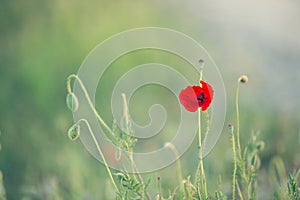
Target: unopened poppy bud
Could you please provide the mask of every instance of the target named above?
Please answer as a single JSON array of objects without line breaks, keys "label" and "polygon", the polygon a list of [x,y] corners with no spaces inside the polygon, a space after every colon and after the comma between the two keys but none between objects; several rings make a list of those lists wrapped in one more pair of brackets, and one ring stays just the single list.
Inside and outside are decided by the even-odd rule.
[{"label": "unopened poppy bud", "polygon": [[68,136],[70,140],[74,141],[74,140],[78,139],[78,138],[80,135],[80,126],[78,124],[74,124],[73,126],[69,128],[68,132]]},{"label": "unopened poppy bud", "polygon": [[239,82],[243,83],[247,83],[248,81],[248,76],[244,75],[242,75],[241,77],[240,75]]},{"label": "unopened poppy bud", "polygon": [[75,111],[77,111],[79,103],[78,104],[78,100],[76,96],[73,92],[69,92],[71,93],[68,93],[66,99],[66,103],[69,109],[74,112]]}]

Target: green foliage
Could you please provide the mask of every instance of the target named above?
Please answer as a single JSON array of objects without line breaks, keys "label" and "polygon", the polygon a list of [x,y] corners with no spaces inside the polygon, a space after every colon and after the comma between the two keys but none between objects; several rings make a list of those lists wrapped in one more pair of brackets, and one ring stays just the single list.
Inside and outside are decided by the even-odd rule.
[{"label": "green foliage", "polygon": [[221,177],[219,174],[218,181],[218,186],[216,191],[215,192],[215,199],[220,200],[227,200],[227,196],[221,191],[221,187],[222,181],[221,182]]},{"label": "green foliage", "polygon": [[277,200],[287,199],[296,200],[300,200],[300,185],[299,187],[300,179],[300,169],[297,169],[299,170],[291,174],[292,173],[289,173],[288,178],[286,185],[287,186],[277,186],[275,189],[274,187],[273,195],[274,199]]},{"label": "green foliage", "polygon": [[136,178],[134,174],[130,175],[129,173],[124,172],[120,172],[115,174],[117,178],[120,183],[120,192],[116,195],[118,195],[117,198],[118,200],[122,200],[133,199],[131,200],[145,199],[145,198],[147,191],[147,187],[149,186],[150,180],[150,178],[145,184],[140,182],[136,179]]},{"label": "green foliage", "polygon": [[137,141],[133,134],[133,131],[123,131],[127,129],[123,129],[119,128],[115,120],[112,127],[112,134],[113,132],[111,139],[112,139],[111,141],[118,147],[123,150],[125,150],[131,152]]},{"label": "green foliage", "polygon": [[300,198],[300,186],[298,185],[300,181],[300,170],[299,168],[297,172],[293,174],[289,174],[288,184],[287,182],[287,184],[289,197],[294,200],[299,200]]},{"label": "green foliage", "polygon": [[257,135],[253,133],[252,136],[248,142],[248,143],[244,150],[243,158],[239,158],[238,161],[238,176],[240,180],[236,182],[241,184],[241,189],[244,194],[243,196],[247,199],[257,199],[257,170],[259,169],[260,165],[260,160],[259,155],[258,153],[262,150],[264,146],[264,142],[262,141],[257,141]]}]

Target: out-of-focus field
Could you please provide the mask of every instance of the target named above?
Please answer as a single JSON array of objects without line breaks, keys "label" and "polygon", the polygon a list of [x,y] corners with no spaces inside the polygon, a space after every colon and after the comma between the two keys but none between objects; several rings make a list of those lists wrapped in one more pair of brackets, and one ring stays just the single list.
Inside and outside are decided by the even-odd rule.
[{"label": "out-of-focus field", "polygon": [[[65,103],[66,91],[65,87],[66,77],[72,73],[76,73],[81,63],[90,51],[99,43],[114,34],[133,28],[148,26],[156,26],[175,29],[189,35],[201,43],[208,51],[218,66],[224,80],[228,103],[226,123],[235,123],[234,100],[236,81],[240,74],[249,74],[249,84],[241,86],[240,99],[242,144],[246,144],[252,132],[260,131],[259,139],[265,140],[265,148],[261,155],[261,168],[259,172],[259,199],[270,199],[275,185],[270,178],[271,161],[277,155],[283,159],[286,169],[286,173],[300,167],[300,100],[300,67],[300,37],[300,3],[295,1],[275,2],[269,0],[242,2],[232,0],[223,2],[215,1],[203,3],[196,1],[186,1],[179,3],[171,1],[72,1],[24,1],[0,0],[0,141],[2,148],[0,154],[0,165],[8,199],[109,199],[108,178],[103,165],[90,156],[79,141],[71,142],[65,134],[74,121]],[[184,61],[174,55],[153,50],[144,50],[126,55],[112,65],[100,81],[97,91],[96,106],[109,124],[113,120],[106,110],[110,107],[110,96],[113,85],[123,72],[139,64],[154,62],[166,64],[184,72],[187,65]],[[230,179],[232,172],[231,144],[225,123],[223,132],[216,146],[205,160],[209,190],[213,192],[216,188],[217,177],[221,173],[223,180],[223,190],[230,194]],[[152,102],[147,102],[146,95],[156,89],[161,100],[169,108],[168,115],[172,118],[177,113],[168,102],[174,97],[154,87],[142,90],[136,94],[138,104],[130,105],[133,117],[143,123],[147,122],[147,107]],[[159,175],[166,193],[176,186],[175,164],[152,174],[147,174],[152,180],[152,191],[156,191],[155,179]],[[196,144],[194,144],[182,158],[184,176],[193,175],[197,165]],[[171,124],[165,133],[167,138],[175,124]],[[187,72],[186,76],[195,77]]]}]

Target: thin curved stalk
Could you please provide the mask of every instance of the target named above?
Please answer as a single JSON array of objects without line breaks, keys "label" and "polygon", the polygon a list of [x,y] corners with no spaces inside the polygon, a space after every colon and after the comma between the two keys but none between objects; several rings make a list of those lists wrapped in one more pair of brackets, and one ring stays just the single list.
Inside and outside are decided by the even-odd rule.
[{"label": "thin curved stalk", "polygon": [[113,135],[114,134],[107,124],[104,121],[100,116],[92,102],[86,89],[83,83],[80,78],[76,75],[75,74],[71,74],[67,79],[67,89],[70,94],[72,92],[71,85],[71,81],[73,78],[77,80],[79,84],[82,89],[90,107],[100,123],[109,133]]},{"label": "thin curved stalk", "polygon": [[99,154],[100,154],[101,158],[102,159],[107,171],[112,182],[114,186],[116,191],[119,192],[118,187],[116,185],[111,172],[108,164],[104,156],[94,134],[94,133],[91,128],[87,120],[85,119],[82,119],[78,120],[76,124],[81,123],[79,122],[84,122],[88,128],[88,129],[95,144]]}]

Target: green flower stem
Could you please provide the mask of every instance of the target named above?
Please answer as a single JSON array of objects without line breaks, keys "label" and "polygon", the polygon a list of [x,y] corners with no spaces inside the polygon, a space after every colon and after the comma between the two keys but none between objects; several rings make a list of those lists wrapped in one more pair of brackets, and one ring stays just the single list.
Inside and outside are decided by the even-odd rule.
[{"label": "green flower stem", "polygon": [[[80,78],[77,75],[73,74],[67,78],[67,89],[68,93],[70,93],[72,92],[71,85],[71,81],[72,79],[76,79],[80,85],[84,93],[90,107],[96,116],[100,123],[109,133],[113,135],[114,134],[112,131],[100,116],[94,106],[84,85]],[[87,126],[99,153],[103,161],[108,172],[110,178],[117,192],[119,193],[119,191],[115,183],[110,170],[103,154],[98,143],[90,126],[87,120],[85,119],[81,119],[81,121],[85,122]],[[78,123],[80,120],[77,122]]]},{"label": "green flower stem", "polygon": [[[144,182],[135,164],[133,157],[133,149],[131,148],[126,144],[126,148],[128,152],[127,157],[128,155],[129,161],[130,161],[133,174],[133,178],[134,178],[136,182],[141,182],[143,184]],[[122,130],[125,131],[126,133],[130,133],[131,131],[128,126],[129,126],[129,115],[127,102],[126,97],[124,93],[122,93],[123,107],[123,116],[125,119],[125,124],[126,130]],[[136,173],[138,177],[139,175],[138,180],[136,177]]]},{"label": "green flower stem", "polygon": [[[202,177],[202,186],[204,191],[205,199],[209,198],[208,197],[206,181],[206,177],[204,169],[203,158],[203,150],[205,146],[208,134],[210,128],[210,124],[209,115],[208,111],[204,111],[205,115],[206,125],[206,129],[203,141],[201,141],[202,139],[200,141],[201,143],[200,148],[199,152],[200,150],[199,156],[200,154],[200,169]],[[200,125],[199,129],[201,129],[201,114],[200,114],[199,115],[200,119],[200,123],[198,122]],[[200,133],[200,137],[202,137],[201,131]],[[199,109],[199,114],[200,112],[200,110]]]},{"label": "green flower stem", "polygon": [[[72,92],[71,87],[71,81],[72,79],[76,79],[80,85],[84,93],[90,107],[96,116],[101,125],[112,135],[114,135],[113,131],[109,128],[109,127],[100,116],[97,111],[93,104],[85,87],[83,83],[79,77],[77,75],[73,74],[67,78],[67,89],[70,94]],[[114,182],[110,171],[108,167],[108,165],[104,158],[104,156],[102,153],[100,148],[94,136],[92,136],[94,141],[101,156],[104,161],[106,167],[109,171],[109,175],[111,178],[115,187],[117,192],[119,192],[119,191]],[[129,155],[130,160],[133,167],[141,182],[142,183],[144,183],[142,178],[133,160],[132,156]],[[150,199],[149,193],[147,193],[147,199],[151,200]],[[89,127],[90,131],[92,130]],[[93,133],[92,131],[91,133]],[[99,147],[99,150],[98,148]]]},{"label": "green flower stem", "polygon": [[199,152],[201,152],[202,144],[202,135],[201,128],[202,130],[201,125],[201,109],[199,109],[198,112],[198,144]]},{"label": "green flower stem", "polygon": [[[206,199],[208,198],[206,182],[206,178],[204,169],[203,158],[203,148],[205,144],[203,139],[203,143],[202,141],[201,124],[201,109],[199,109],[198,114],[198,123],[199,135],[198,135],[200,139],[199,140],[200,143],[199,147],[200,147],[199,151],[200,161],[199,160],[200,164],[200,169],[202,177],[201,179],[202,181],[202,185],[204,193],[205,200]],[[207,135],[207,132],[209,131],[206,131],[205,135]],[[204,135],[204,139],[206,140],[206,138]]]},{"label": "green flower stem", "polygon": [[115,188],[116,192],[120,193],[119,192],[118,187],[116,185],[112,175],[111,171],[105,158],[97,141],[93,131],[92,130],[87,120],[85,119],[81,119],[79,120],[78,120],[76,124],[79,124],[80,122],[84,122],[88,128],[89,131],[94,142],[104,164],[111,180]]},{"label": "green flower stem", "polygon": [[237,146],[239,159],[242,159],[241,153],[240,138],[240,124],[239,120],[240,122],[239,115],[239,87],[240,81],[239,79],[237,83],[236,94],[236,119],[237,123],[236,127],[237,126],[236,130],[237,138]]},{"label": "green flower stem", "polygon": [[67,89],[70,94],[72,92],[71,85],[71,81],[72,79],[76,79],[81,87],[84,93],[90,107],[96,116],[101,125],[112,135],[114,135],[114,134],[107,124],[104,121],[100,116],[97,111],[93,104],[85,87],[83,83],[79,77],[77,75],[73,74],[67,78]]},{"label": "green flower stem", "polygon": [[159,197],[158,195],[158,200],[162,200],[163,199],[162,196],[162,191],[161,180],[159,176],[157,180],[158,182],[158,191],[159,195],[158,193]]},{"label": "green flower stem", "polygon": [[240,125],[239,108],[239,88],[241,80],[239,77],[237,84],[236,93],[236,117],[237,125],[236,123],[237,128],[236,132],[237,142],[237,150],[239,161],[239,165],[241,169],[241,174],[246,183],[248,184],[248,178],[246,172],[245,165],[244,161],[242,157],[242,152],[240,142]]},{"label": "green flower stem", "polygon": [[200,180],[201,182],[200,177],[200,172],[201,174],[200,170],[201,171],[200,161],[199,161],[196,172],[195,179],[196,190],[197,198],[198,196],[199,200],[202,200],[202,195],[200,189]]},{"label": "green flower stem", "polygon": [[203,145],[207,144],[206,143],[207,138],[210,127],[210,120],[208,111],[206,111],[208,110],[204,111],[205,115],[206,125],[206,130],[203,141]]},{"label": "green flower stem", "polygon": [[233,131],[233,126],[230,125],[230,130],[229,130],[230,132],[232,144],[233,158],[234,164],[234,168],[232,180],[232,200],[235,200],[235,195],[236,189],[235,191],[236,181],[237,163],[236,149],[235,144],[235,139]]},{"label": "green flower stem", "polygon": [[236,179],[236,184],[238,193],[240,200],[243,200],[243,196],[238,182]]},{"label": "green flower stem", "polygon": [[202,195],[200,190],[200,186],[201,178],[200,179],[201,170],[202,166],[201,168],[202,161],[201,163],[201,145],[202,141],[201,126],[201,112],[199,109],[198,114],[198,141],[199,157],[199,161],[198,166],[196,172],[195,180],[197,191],[197,196],[198,196],[200,200],[202,199]]},{"label": "green flower stem", "polygon": [[[206,178],[204,169],[203,160],[203,146],[206,144],[203,142],[205,142],[208,132],[209,121],[207,119],[207,127],[206,132],[204,137],[204,141],[202,142],[201,119],[201,108],[199,108],[198,113],[198,140],[199,158],[199,162],[198,167],[196,173],[196,178],[197,194],[200,199],[202,199],[200,189],[200,172],[201,174],[201,181],[202,187],[204,194],[204,198],[206,199],[208,198],[206,182]],[[201,88],[201,83],[200,83],[203,77],[203,65],[204,63],[199,61],[200,65],[200,80],[199,82]]]},{"label": "green flower stem", "polygon": [[[134,161],[133,156],[133,149],[127,146],[126,148],[128,152],[128,154],[127,155],[130,161],[133,172],[133,176],[136,181],[139,182],[144,185],[144,182],[142,177]],[[127,102],[126,97],[127,96],[123,93],[122,92],[123,106],[123,115],[125,118],[126,129],[125,132],[130,133],[132,132],[131,128],[130,119],[129,111]],[[146,192],[146,196],[148,200],[150,200],[150,196],[149,192]],[[142,198],[144,198],[144,194],[142,194]],[[138,180],[137,181],[136,174],[138,178]]]},{"label": "green flower stem", "polygon": [[125,118],[126,124],[130,123],[129,122],[129,114],[127,102],[126,96],[123,92],[121,95],[122,96],[123,104],[123,115]]},{"label": "green flower stem", "polygon": [[133,178],[134,178],[136,182],[141,182],[143,184],[144,182],[142,178],[140,176],[137,180],[136,175],[136,174],[139,175],[139,173],[135,164],[134,159],[133,161],[133,156],[132,152],[128,152],[128,156],[131,166],[132,170],[133,174],[132,172]]},{"label": "green flower stem", "polygon": [[[134,161],[132,152],[128,152],[128,156],[131,163],[132,168],[134,173],[137,174],[138,180],[139,178],[140,183],[144,185],[144,182],[142,177]],[[148,200],[151,200],[149,192],[146,192],[146,196]]]}]

